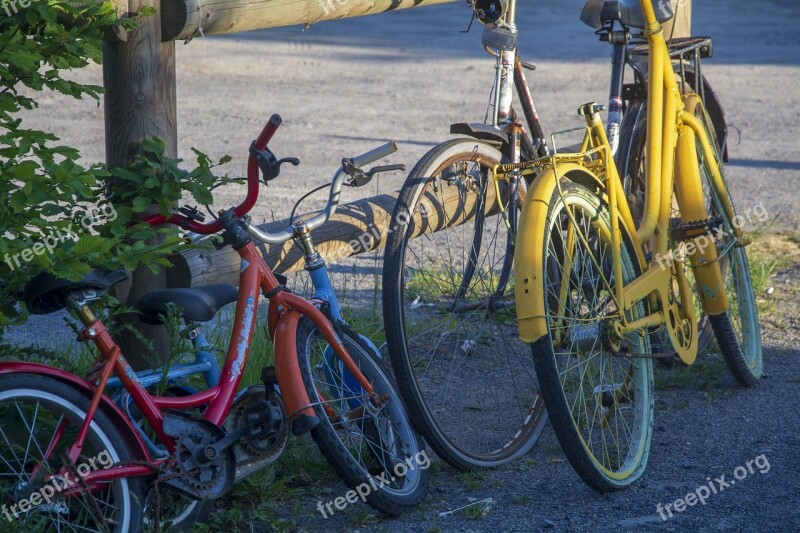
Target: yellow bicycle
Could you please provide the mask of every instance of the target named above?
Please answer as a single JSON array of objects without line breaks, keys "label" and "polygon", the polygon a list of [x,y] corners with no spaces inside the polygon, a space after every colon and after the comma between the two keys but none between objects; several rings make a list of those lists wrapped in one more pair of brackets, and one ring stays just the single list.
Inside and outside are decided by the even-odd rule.
[{"label": "yellow bicycle", "polygon": [[[638,16],[649,46],[645,201],[639,226],[635,226],[600,115],[604,107],[594,103],[581,106],[578,113],[586,119],[585,137],[578,153],[560,153],[530,162],[494,166],[495,180],[513,173],[537,175],[526,196],[519,223],[515,255],[515,289],[520,338],[531,345],[540,388],[557,437],[572,466],[586,483],[601,492],[626,488],[643,474],[648,458],[652,432],[654,398],[652,360],[650,334],[664,327],[675,352],[686,365],[697,358],[697,307],[708,313],[719,348],[735,377],[747,387],[759,380],[763,367],[759,323],[745,249],[747,241],[737,220],[710,129],[711,123],[697,94],[681,94],[660,25],[672,15],[667,1],[659,3],[658,18],[650,0],[641,0],[638,5],[631,1],[611,3],[623,6],[630,26],[635,27]],[[692,268],[698,306],[685,269]],[[649,244],[652,255],[646,258],[643,245]]]}]

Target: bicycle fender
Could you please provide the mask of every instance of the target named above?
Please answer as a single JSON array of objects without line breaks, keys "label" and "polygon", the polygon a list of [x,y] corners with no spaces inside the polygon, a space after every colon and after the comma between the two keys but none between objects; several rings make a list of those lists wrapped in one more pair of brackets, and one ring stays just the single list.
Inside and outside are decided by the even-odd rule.
[{"label": "bicycle fender", "polygon": [[[545,313],[545,303],[542,297],[544,277],[542,269],[544,262],[544,229],[546,225],[549,206],[558,180],[566,179],[593,188],[606,189],[597,177],[582,166],[575,163],[566,162],[557,164],[556,169],[551,168],[536,177],[528,191],[523,206],[518,227],[514,258],[515,278],[515,295],[520,339],[527,343],[536,342],[549,333]],[[641,250],[636,250],[636,257],[641,266],[645,263]],[[621,228],[626,222],[620,219]]]},{"label": "bicycle fender", "polygon": [[[709,215],[706,208],[704,195],[697,193],[701,184],[696,179],[700,177],[699,163],[696,155],[697,143],[695,131],[684,125],[679,133],[676,155],[677,186],[676,194],[682,217],[688,221],[698,221],[707,220]],[[691,254],[690,259],[704,311],[710,315],[717,315],[727,310],[729,304],[714,242],[713,236],[703,235],[692,241],[695,246],[695,252]],[[695,94],[684,97],[686,114],[694,115],[697,108],[702,106],[699,98]]]},{"label": "bicycle fender", "polygon": [[508,145],[509,141],[507,134],[498,128],[493,126],[481,123],[455,123],[450,126],[450,133],[453,134],[465,135],[485,142],[499,148]]},{"label": "bicycle fender", "polygon": [[274,330],[274,347],[276,376],[288,418],[292,425],[292,434],[300,435],[316,427],[320,422],[314,411],[301,373],[297,351],[297,336],[298,322],[303,315],[295,310],[289,310],[280,320]]},{"label": "bicycle fender", "polygon": [[[54,378],[79,390],[91,400],[96,389],[93,383],[64,370],[36,363],[24,362],[7,362],[0,364],[0,375],[15,373],[25,373],[45,376]],[[130,420],[108,396],[104,394],[101,398],[100,408],[109,418],[123,437],[129,446],[131,451],[138,460],[152,461],[150,454],[140,436]]]},{"label": "bicycle fender", "polygon": [[527,193],[519,219],[514,257],[515,275],[515,295],[520,339],[527,343],[535,342],[549,334],[545,311],[545,302],[543,296],[544,233],[550,202],[558,179],[562,179],[567,168],[579,166],[572,163],[566,163],[553,169],[549,169],[535,178]]}]

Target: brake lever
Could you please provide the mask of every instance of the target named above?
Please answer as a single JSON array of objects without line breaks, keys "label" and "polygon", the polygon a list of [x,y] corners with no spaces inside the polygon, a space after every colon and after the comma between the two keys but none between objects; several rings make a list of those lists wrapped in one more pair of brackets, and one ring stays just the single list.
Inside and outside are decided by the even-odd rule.
[{"label": "brake lever", "polygon": [[371,177],[378,173],[384,172],[395,171],[399,170],[400,171],[406,171],[406,164],[395,164],[391,165],[378,166],[374,167],[367,172],[367,175]]},{"label": "brake lever", "polygon": [[257,162],[263,176],[263,180],[265,184],[279,176],[281,169],[281,165],[289,163],[296,167],[300,164],[300,160],[295,157],[290,157],[278,159],[272,151],[267,148],[263,150],[256,150],[254,141],[251,145],[249,150],[252,155],[256,157]]},{"label": "brake lever", "polygon": [[196,206],[185,205],[178,208],[178,212],[182,214],[187,218],[199,222],[204,222],[205,218],[205,214],[200,211]]},{"label": "brake lever", "polygon": [[365,172],[354,163],[353,159],[349,158],[342,159],[342,166],[345,173],[351,178],[346,185],[352,187],[360,187],[369,183],[377,173],[399,170],[404,172],[407,167],[403,164],[377,166]]}]

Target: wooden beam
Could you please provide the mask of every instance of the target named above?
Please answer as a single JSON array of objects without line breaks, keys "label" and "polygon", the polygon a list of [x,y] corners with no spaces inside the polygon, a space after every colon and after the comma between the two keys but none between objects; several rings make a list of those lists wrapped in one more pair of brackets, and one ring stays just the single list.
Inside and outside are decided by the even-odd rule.
[{"label": "wooden beam", "polygon": [[341,19],[425,5],[430,5],[451,2],[456,0],[162,0],[161,22],[162,26],[162,40],[181,40],[196,36],[205,36],[231,33],[299,24],[310,24],[325,20]]},{"label": "wooden beam", "polygon": [[667,39],[674,38],[691,37],[692,0],[671,0],[675,16],[674,18],[663,25],[664,29],[664,34]]},{"label": "wooden beam", "polygon": [[[109,167],[124,166],[139,152],[141,140],[157,135],[166,143],[166,156],[177,157],[176,86],[175,51],[174,42],[162,43],[160,19],[157,15],[153,17],[143,17],[139,22],[139,27],[128,35],[126,41],[105,40],[103,56],[106,162]],[[154,275],[144,267],[132,273],[132,283],[116,292],[122,304],[135,305],[140,297],[148,292],[166,287],[166,274]],[[143,368],[151,364],[142,357],[147,352],[134,334],[126,333],[121,336],[122,351],[135,368]],[[164,356],[168,353],[169,339],[163,326],[154,327],[141,324],[139,331],[153,343],[157,351]],[[123,0],[127,12],[136,13],[146,6],[160,8],[160,0]]]},{"label": "wooden beam", "polygon": [[[405,231],[405,226],[392,227],[390,223],[398,192],[394,192],[360,200],[342,205],[326,224],[311,233],[318,250],[329,263],[385,246],[388,231]],[[209,249],[193,250],[171,259],[174,264],[168,275],[169,287],[184,287],[223,283],[237,285],[240,271],[240,259],[237,253],[228,246],[220,250]],[[423,198],[424,209],[415,213],[413,237],[460,225],[474,217],[476,210],[475,195],[464,195],[459,186],[445,186],[437,195],[427,192]],[[303,257],[300,249],[291,242],[281,245],[260,248],[270,268],[276,272],[285,274],[303,269]],[[288,227],[288,219],[258,226],[263,230],[268,231]],[[490,187],[487,196],[487,212],[492,215],[496,210],[494,190]]]}]

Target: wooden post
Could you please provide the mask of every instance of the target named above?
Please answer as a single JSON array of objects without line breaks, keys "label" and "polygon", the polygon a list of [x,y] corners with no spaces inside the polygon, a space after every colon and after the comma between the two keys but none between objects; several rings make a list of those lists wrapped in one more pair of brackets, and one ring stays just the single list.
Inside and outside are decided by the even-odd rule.
[{"label": "wooden post", "polygon": [[[175,51],[173,42],[161,43],[160,0],[128,0],[127,12],[136,13],[143,7],[150,6],[156,9],[156,15],[141,18],[137,29],[128,36],[126,41],[107,40],[104,44],[103,61],[105,124],[106,162],[109,167],[126,165],[139,152],[141,140],[156,135],[166,143],[166,156],[177,157],[176,92]],[[166,273],[155,275],[145,268],[133,272],[132,283],[117,294],[123,304],[135,305],[140,297],[147,292],[166,287]],[[125,334],[121,343],[124,354],[135,368],[143,368],[147,363],[143,357],[146,352],[134,334]],[[139,328],[144,337],[150,340],[161,355],[166,355],[169,347],[169,339],[163,326],[155,327],[141,324]]]},{"label": "wooden post", "polygon": [[[336,213],[326,224],[311,233],[318,250],[328,262],[332,262],[385,246],[388,231],[404,231],[406,227],[391,227],[391,218],[398,192],[394,192],[360,200],[340,206]],[[177,288],[222,283],[237,285],[240,271],[240,257],[229,246],[219,250],[211,249],[193,250],[172,258],[174,266],[169,273],[169,286]],[[414,236],[431,233],[462,224],[475,217],[475,195],[464,195],[460,187],[448,186],[438,195],[427,193],[421,201],[425,208],[414,215]],[[275,272],[285,274],[303,269],[303,254],[291,241],[281,245],[260,248],[267,263]],[[494,189],[488,188],[486,208],[489,215],[496,213]],[[288,219],[258,226],[263,230],[268,231],[288,227]]]},{"label": "wooden post", "polygon": [[675,12],[675,17],[664,24],[664,35],[667,39],[671,38],[691,37],[692,0],[671,0],[672,5]]}]

